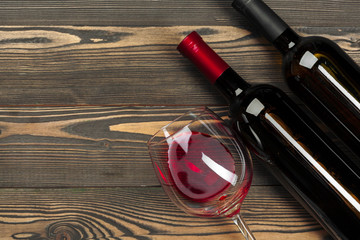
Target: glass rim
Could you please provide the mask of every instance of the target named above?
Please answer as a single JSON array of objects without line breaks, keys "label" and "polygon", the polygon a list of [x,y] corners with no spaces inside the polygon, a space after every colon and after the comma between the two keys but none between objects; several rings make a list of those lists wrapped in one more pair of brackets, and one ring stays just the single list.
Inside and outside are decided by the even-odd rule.
[{"label": "glass rim", "polygon": [[[212,112],[208,107],[204,106],[202,107],[197,107],[190,110],[182,114],[171,121],[167,124],[160,128],[157,132],[153,134],[149,140],[147,142],[147,146],[155,146],[161,144],[169,139],[179,132],[180,130],[198,120],[204,113],[208,112],[212,113]],[[160,140],[155,142],[153,142],[154,139],[158,134],[159,133],[169,126],[173,124],[185,116],[190,115],[190,113],[199,113],[193,119],[189,119],[188,123],[184,124],[179,130],[173,133],[166,137],[164,137]]]}]

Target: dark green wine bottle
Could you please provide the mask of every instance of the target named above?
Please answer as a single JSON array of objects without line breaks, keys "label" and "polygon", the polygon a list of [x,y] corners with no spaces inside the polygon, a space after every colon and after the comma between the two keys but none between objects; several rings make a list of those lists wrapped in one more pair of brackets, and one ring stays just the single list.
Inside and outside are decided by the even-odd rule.
[{"label": "dark green wine bottle", "polygon": [[251,23],[255,24],[256,28],[283,54],[283,72],[286,80],[291,90],[330,128],[356,155],[356,159],[353,159],[356,164],[360,165],[360,67],[336,44],[331,40],[321,37],[301,37],[296,33],[272,10],[262,0],[234,0],[233,7],[245,15]]}]

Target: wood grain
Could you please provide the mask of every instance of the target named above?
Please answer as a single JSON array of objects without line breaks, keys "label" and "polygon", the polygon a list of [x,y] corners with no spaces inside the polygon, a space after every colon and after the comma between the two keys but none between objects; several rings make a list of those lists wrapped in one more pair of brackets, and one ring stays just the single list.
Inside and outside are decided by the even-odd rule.
[{"label": "wood grain", "polygon": [[[176,46],[190,31],[197,30],[214,49],[250,83],[270,83],[291,94],[281,76],[280,56],[275,49],[258,36],[240,27],[222,26],[185,26],[163,27],[76,27],[70,26],[26,27],[0,27],[0,77],[2,85],[0,89],[0,106],[22,106],[35,105],[39,106],[68,105],[184,105],[225,105],[224,100],[191,63],[177,52]],[[356,62],[360,62],[360,28],[298,28],[305,35],[319,34],[333,40],[346,50]]]},{"label": "wood grain", "polygon": [[[27,189],[0,189],[0,225],[1,239],[32,239],[36,240],[53,239],[70,239],[74,240],[85,239],[134,239],[143,240],[158,239],[162,240],[169,239],[241,239],[241,235],[230,219],[206,219],[190,216],[177,209],[164,194],[161,188],[118,188],[96,189],[39,189],[35,190]],[[326,235],[319,225],[280,187],[260,187],[253,187],[243,205],[243,215],[258,240],[275,238],[280,239],[325,239]]]},{"label": "wood grain", "polygon": [[[158,186],[147,150],[146,142],[158,129],[181,114],[192,108],[188,107],[72,107],[32,108],[0,108],[0,187],[56,187],[133,186]],[[267,174],[258,161],[256,161],[254,185],[277,184],[275,180]],[[226,117],[227,107],[212,107],[217,114]]]},{"label": "wood grain", "polygon": [[[141,0],[81,0],[77,1],[71,0],[67,1],[55,0],[34,0],[30,1],[22,0],[7,0],[1,1],[0,16],[1,23],[5,25],[93,25],[111,26],[163,26],[186,25],[221,25],[225,26],[232,25],[239,23],[244,24],[248,24],[231,6],[232,0],[220,1],[204,0],[200,1],[184,0],[180,1],[174,0],[151,0],[147,1]],[[360,19],[358,12],[359,4],[358,0],[333,0],[329,1],[317,0],[289,0],[285,1],[281,0],[264,0],[270,6],[292,26],[349,27],[353,27]]]}]

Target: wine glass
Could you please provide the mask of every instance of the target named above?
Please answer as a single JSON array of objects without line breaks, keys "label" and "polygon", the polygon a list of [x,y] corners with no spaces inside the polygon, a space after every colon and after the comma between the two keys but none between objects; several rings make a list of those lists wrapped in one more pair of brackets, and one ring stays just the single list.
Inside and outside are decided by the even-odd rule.
[{"label": "wine glass", "polygon": [[157,176],[164,190],[172,201],[182,210],[190,214],[203,217],[231,217],[246,239],[255,239],[253,235],[240,214],[240,207],[250,187],[252,179],[252,161],[248,151],[241,141],[235,137],[229,128],[220,117],[206,107],[200,107],[192,110],[184,114],[160,129],[147,143],[150,156]]}]

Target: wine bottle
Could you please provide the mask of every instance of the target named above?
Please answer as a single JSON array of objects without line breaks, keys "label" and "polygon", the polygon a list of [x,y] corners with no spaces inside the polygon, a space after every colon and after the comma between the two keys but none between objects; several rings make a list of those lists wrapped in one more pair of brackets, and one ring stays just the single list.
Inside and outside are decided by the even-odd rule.
[{"label": "wine bottle", "polygon": [[360,170],[347,157],[309,117],[281,90],[273,86],[264,84],[252,86],[244,80],[223,60],[208,46],[196,32],[192,32],[179,44],[178,49],[185,57],[189,58],[221,93],[230,104],[229,113],[231,120],[231,126],[244,141],[248,147],[289,191],[324,227],[333,237],[341,239],[350,239],[355,236],[360,228]]},{"label": "wine bottle", "polygon": [[354,162],[360,166],[360,68],[337,44],[330,40],[322,37],[301,37],[294,31],[272,10],[261,0],[234,0],[233,7],[244,14],[257,27],[267,40],[271,42],[283,55],[283,73],[287,83],[290,88],[308,107],[317,116],[338,136],[356,155]]}]

